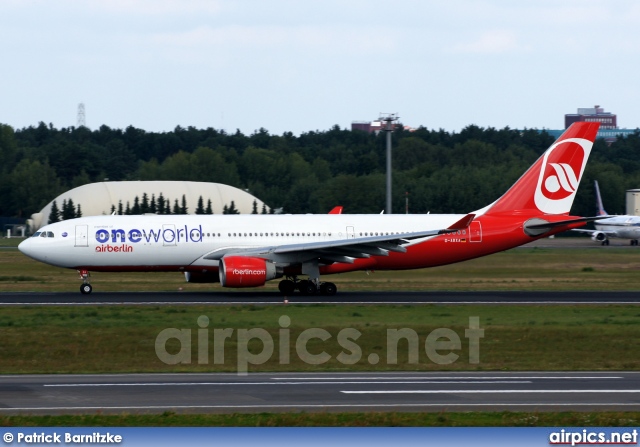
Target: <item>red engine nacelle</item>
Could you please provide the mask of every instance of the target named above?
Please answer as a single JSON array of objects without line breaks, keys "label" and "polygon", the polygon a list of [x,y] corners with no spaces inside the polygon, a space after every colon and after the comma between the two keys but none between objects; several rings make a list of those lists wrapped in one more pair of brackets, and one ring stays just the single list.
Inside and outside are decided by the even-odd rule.
[{"label": "red engine nacelle", "polygon": [[235,256],[225,257],[220,261],[219,271],[220,282],[223,287],[241,288],[262,286],[269,280],[276,278],[278,274],[275,264],[264,259],[259,258]]}]

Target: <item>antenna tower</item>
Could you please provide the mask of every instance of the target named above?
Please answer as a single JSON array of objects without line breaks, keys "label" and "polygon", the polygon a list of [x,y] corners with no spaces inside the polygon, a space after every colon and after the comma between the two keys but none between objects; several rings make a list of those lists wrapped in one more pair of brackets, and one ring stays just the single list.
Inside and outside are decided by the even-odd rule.
[{"label": "antenna tower", "polygon": [[391,139],[394,128],[393,123],[398,121],[399,117],[397,113],[391,113],[385,114],[381,113],[379,119],[381,122],[385,122],[386,142],[386,201],[385,214],[393,214],[392,205],[392,170]]},{"label": "antenna tower", "polygon": [[86,127],[85,112],[85,107],[84,103],[80,103],[78,104],[77,117],[77,126],[78,128],[82,127]]}]

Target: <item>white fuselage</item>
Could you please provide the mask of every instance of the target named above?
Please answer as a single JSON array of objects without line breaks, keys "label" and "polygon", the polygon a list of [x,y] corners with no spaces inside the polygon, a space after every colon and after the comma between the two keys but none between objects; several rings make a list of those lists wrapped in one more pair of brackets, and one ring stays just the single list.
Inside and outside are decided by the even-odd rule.
[{"label": "white fuselage", "polygon": [[27,239],[20,246],[21,251],[34,259],[60,267],[118,271],[135,270],[143,271],[185,269],[191,266],[216,267],[219,261],[203,258],[214,253],[229,250],[239,251],[246,248],[269,247],[390,234],[409,233],[415,231],[446,228],[465,215],[342,215],[152,215],[130,216],[98,216],[74,219],[48,225],[40,229],[38,236]]},{"label": "white fuselage", "polygon": [[634,239],[640,239],[640,216],[623,215],[625,216],[617,216],[596,221],[594,224],[596,230],[601,231],[607,234],[607,236],[612,237]]}]

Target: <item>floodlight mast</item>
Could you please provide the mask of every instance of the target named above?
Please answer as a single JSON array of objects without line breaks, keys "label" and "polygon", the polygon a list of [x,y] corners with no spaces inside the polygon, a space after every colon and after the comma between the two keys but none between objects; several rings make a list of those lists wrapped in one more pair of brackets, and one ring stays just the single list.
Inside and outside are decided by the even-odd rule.
[{"label": "floodlight mast", "polygon": [[379,119],[381,122],[385,122],[386,142],[386,201],[385,214],[393,214],[392,203],[392,160],[391,149],[392,133],[394,129],[394,124],[399,118],[397,113],[381,113]]}]

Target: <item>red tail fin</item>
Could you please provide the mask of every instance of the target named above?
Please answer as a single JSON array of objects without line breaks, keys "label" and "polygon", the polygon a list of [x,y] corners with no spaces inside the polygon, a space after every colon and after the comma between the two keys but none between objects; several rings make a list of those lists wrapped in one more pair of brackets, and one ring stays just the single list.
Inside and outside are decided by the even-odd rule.
[{"label": "red tail fin", "polygon": [[570,126],[556,141],[525,173],[505,194],[486,210],[486,215],[503,214],[568,214],[570,210],[589,155],[599,127],[599,123],[579,122]]}]

